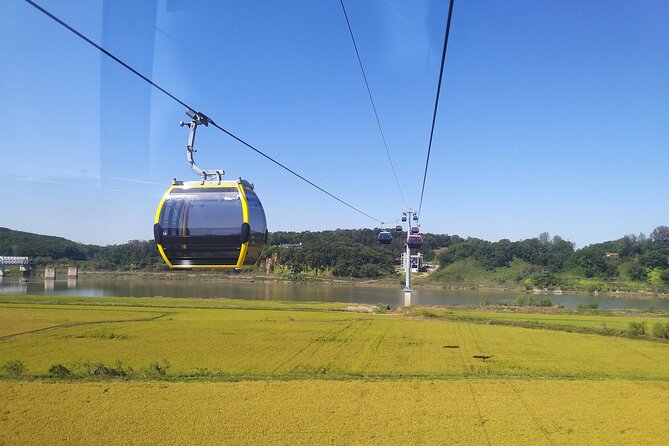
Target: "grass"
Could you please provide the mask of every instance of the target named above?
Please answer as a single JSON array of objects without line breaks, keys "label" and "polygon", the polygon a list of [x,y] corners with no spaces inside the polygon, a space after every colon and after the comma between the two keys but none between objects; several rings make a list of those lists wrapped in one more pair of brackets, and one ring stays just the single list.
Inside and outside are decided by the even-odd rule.
[{"label": "grass", "polygon": [[[534,279],[543,272],[541,268],[519,259],[512,260],[508,266],[488,269],[472,258],[459,260],[438,269],[425,280],[417,279],[416,283],[441,284],[458,287],[474,288],[480,286],[520,290],[534,288]],[[548,288],[583,293],[633,293],[637,294],[660,293],[666,294],[666,287],[662,288],[662,282],[659,276],[660,270],[656,270],[648,282],[638,282],[621,278],[616,280],[597,278],[586,278],[582,269],[577,268],[564,271],[557,274],[558,283]]]},{"label": "grass", "polygon": [[430,276],[430,281],[443,281],[461,283],[490,283],[498,285],[505,285],[517,287],[522,285],[523,279],[539,271],[536,267],[520,259],[515,259],[510,262],[508,267],[495,268],[494,270],[488,270],[472,259],[466,259],[457,261],[443,268],[440,268]]},{"label": "grass", "polygon": [[[81,376],[86,376],[95,365],[104,364],[110,367],[117,363],[131,376],[143,376],[151,363],[165,361],[170,363],[169,375],[173,378],[196,376],[230,380],[327,378],[336,379],[401,377],[437,379],[474,376],[523,376],[561,378],[599,378],[606,377],[663,379],[669,376],[669,350],[665,345],[628,339],[585,336],[578,334],[544,331],[534,331],[512,326],[472,324],[467,321],[420,320],[398,316],[316,311],[248,309],[214,309],[167,307],[161,309],[154,307],[147,313],[138,312],[135,307],[111,307],[108,315],[95,307],[75,306],[69,311],[79,318],[81,312],[91,311],[91,321],[5,339],[0,345],[0,360],[22,360],[27,376],[47,376],[50,367],[58,363]],[[25,317],[28,309],[8,306],[1,309],[7,317]],[[106,321],[99,317],[117,318],[125,310],[131,310],[128,316],[142,315],[142,320]],[[41,304],[33,310],[41,318],[45,310]],[[444,349],[443,345],[459,345],[457,350]],[[492,360],[480,361],[476,356],[492,356]],[[67,311],[60,305],[56,305],[56,312]]]},{"label": "grass", "polygon": [[0,339],[26,333],[49,329],[106,322],[111,323],[132,320],[142,320],[159,316],[163,313],[150,310],[130,308],[96,307],[88,305],[83,305],[79,307],[46,305],[0,304]]},{"label": "grass", "polygon": [[631,321],[653,321],[652,316],[605,316],[601,314],[526,314],[434,309],[421,310],[423,316],[348,312],[346,304],[154,298],[65,298],[1,296],[0,311],[6,336],[0,340],[0,444],[86,444],[104,442],[116,444],[432,444],[473,443],[496,444],[661,444],[669,433],[669,344],[638,339],[552,331],[483,323],[488,318],[593,327],[605,321],[612,326],[625,326]]},{"label": "grass", "polygon": [[194,444],[203,445],[236,444],[248,445],[267,444],[512,444],[520,445],[661,444],[669,435],[668,382],[587,381],[458,380],[445,381],[264,381],[229,383],[102,382],[92,383],[0,382],[0,394],[5,396],[0,417],[0,444]]},{"label": "grass", "polygon": [[147,308],[157,307],[162,308],[206,308],[233,309],[237,308],[250,309],[279,309],[302,310],[345,310],[349,304],[333,302],[309,302],[266,300],[250,300],[246,299],[200,298],[146,297],[91,297],[69,296],[25,295],[0,295],[0,304],[46,304],[50,306],[57,305],[76,305],[110,307],[127,307],[132,308],[136,307]]},{"label": "grass", "polygon": [[504,322],[523,324],[528,323],[536,324],[535,328],[552,328],[565,330],[587,328],[604,332],[610,330],[610,334],[622,334],[628,329],[630,323],[645,323],[650,327],[659,322],[665,323],[669,321],[669,315],[665,313],[654,315],[646,315],[630,316],[628,310],[621,315],[614,311],[603,310],[590,312],[595,314],[579,314],[577,310],[561,310],[557,313],[533,312],[527,312],[528,309],[513,307],[491,307],[498,311],[487,311],[484,306],[483,309],[429,309],[417,308],[412,310],[412,315],[423,316],[426,310],[430,317],[441,317],[456,320],[487,323]]}]

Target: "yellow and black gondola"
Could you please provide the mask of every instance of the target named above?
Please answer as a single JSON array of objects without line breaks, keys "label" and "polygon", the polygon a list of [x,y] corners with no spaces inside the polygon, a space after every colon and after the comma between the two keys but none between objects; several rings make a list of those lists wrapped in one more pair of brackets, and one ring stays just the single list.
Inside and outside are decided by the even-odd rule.
[{"label": "yellow and black gondola", "polygon": [[199,125],[207,126],[214,122],[204,114],[187,109],[186,114],[191,118],[191,122],[180,122],[179,126],[188,126],[187,160],[193,171],[201,177],[201,181],[184,182],[175,180],[159,202],[154,221],[154,238],[160,254],[169,267],[175,269],[210,268],[253,268],[259,259],[266,244],[268,235],[266,219],[263,207],[254,190],[254,185],[240,178],[236,180],[226,180],[222,178],[224,170],[206,170],[199,167],[193,159],[196,130]]},{"label": "yellow and black gondola", "polygon": [[154,236],[160,254],[170,268],[179,269],[204,268],[253,268],[257,262],[267,241],[267,228],[264,210],[251,184],[243,179],[205,182],[183,182],[175,181],[164,195],[158,206],[155,217]]}]

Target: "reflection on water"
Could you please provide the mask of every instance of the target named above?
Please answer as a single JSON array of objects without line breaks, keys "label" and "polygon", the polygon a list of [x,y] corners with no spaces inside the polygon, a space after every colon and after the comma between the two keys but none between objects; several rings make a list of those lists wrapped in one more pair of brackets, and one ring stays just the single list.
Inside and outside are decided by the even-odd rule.
[{"label": "reflection on water", "polygon": [[8,282],[8,280],[0,277],[0,294],[27,294],[28,286],[28,282],[26,281],[12,282]]},{"label": "reflection on water", "polygon": [[[61,280],[20,282],[16,279],[0,278],[0,294],[21,294],[87,296],[119,296],[134,297],[155,296],[209,298],[222,297],[239,299],[342,302],[390,305],[394,307],[404,304],[404,293],[402,287],[392,288],[328,284],[309,284],[286,282],[256,282],[159,280],[118,278],[120,279],[94,279],[86,278]],[[483,300],[493,304],[514,299],[516,294],[503,292],[475,292],[433,289],[413,289],[412,294],[412,302],[417,305],[477,305]],[[551,296],[552,300],[570,309],[579,305],[597,304],[600,309],[625,308],[646,309],[652,307],[669,310],[669,300],[660,298],[644,299],[625,297],[591,296],[562,294],[558,296]]]}]

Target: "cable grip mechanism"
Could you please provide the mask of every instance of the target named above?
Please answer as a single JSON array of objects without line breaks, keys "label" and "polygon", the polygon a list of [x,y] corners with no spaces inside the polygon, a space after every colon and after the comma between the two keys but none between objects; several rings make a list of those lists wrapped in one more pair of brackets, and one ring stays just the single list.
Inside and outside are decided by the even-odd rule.
[{"label": "cable grip mechanism", "polygon": [[202,113],[186,108],[186,114],[193,120],[189,122],[180,121],[179,124],[181,127],[185,126],[189,126],[189,134],[187,146],[187,160],[190,166],[195,173],[201,176],[203,185],[207,180],[217,180],[219,185],[225,172],[221,169],[213,170],[208,170],[200,168],[194,161],[194,153],[198,151],[195,148],[195,139],[197,127],[202,124],[206,127],[213,121]]}]

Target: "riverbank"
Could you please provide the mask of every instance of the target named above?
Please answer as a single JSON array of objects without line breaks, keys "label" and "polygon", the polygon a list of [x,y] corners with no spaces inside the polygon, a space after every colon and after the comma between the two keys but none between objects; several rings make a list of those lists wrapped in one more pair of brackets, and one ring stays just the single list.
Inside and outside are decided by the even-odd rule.
[{"label": "riverbank", "polygon": [[[172,281],[179,281],[236,282],[243,283],[264,282],[273,282],[321,284],[331,286],[341,285],[346,286],[396,288],[404,286],[404,276],[399,276],[374,279],[362,279],[331,277],[312,275],[297,275],[293,276],[265,274],[248,271],[235,272],[193,271],[80,271],[80,277],[127,278]],[[602,296],[647,299],[655,298],[664,299],[669,299],[669,293],[649,289],[629,291],[604,289],[594,291],[587,287],[572,287],[553,290],[527,289],[521,285],[499,284],[487,282],[480,283],[474,282],[451,282],[431,280],[429,274],[419,273],[413,276],[412,287],[416,289],[433,290],[446,290],[489,293],[494,292],[500,292],[514,294],[535,294],[551,296],[559,296],[565,293],[580,295]]]}]

